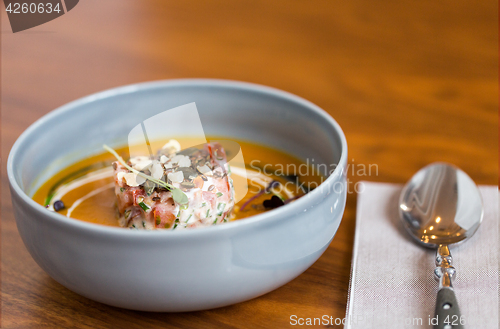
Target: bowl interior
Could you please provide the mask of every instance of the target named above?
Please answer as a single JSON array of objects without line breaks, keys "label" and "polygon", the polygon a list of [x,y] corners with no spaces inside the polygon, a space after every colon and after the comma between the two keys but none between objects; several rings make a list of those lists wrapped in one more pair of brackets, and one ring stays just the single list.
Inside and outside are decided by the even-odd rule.
[{"label": "bowl interior", "polygon": [[[44,117],[29,128],[17,141],[11,153],[12,174],[16,182],[30,198],[42,183],[62,169],[88,156],[102,152],[102,143],[116,147],[126,145],[128,133],[137,124],[163,111],[192,102],[196,103],[205,134],[209,136],[221,136],[251,141],[282,150],[299,158],[321,165],[325,175],[338,164],[346,149],[343,133],[334,120],[316,106],[296,96],[270,88],[250,84],[213,80],[173,80],[127,86],[89,96],[66,105]],[[170,137],[181,136],[189,137],[189,128],[172,126],[166,128]]]}]

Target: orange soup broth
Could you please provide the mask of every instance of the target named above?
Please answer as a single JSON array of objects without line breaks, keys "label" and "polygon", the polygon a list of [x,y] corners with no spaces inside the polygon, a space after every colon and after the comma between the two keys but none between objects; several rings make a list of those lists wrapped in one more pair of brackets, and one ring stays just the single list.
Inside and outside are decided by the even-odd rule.
[{"label": "orange soup broth", "polygon": [[[62,198],[65,208],[58,212],[66,217],[69,208],[78,200],[84,196],[98,189],[102,191],[82,201],[71,213],[71,218],[77,219],[92,223],[110,226],[118,226],[117,211],[115,206],[114,181],[113,176],[87,183],[65,194]],[[237,141],[241,148],[246,168],[252,170],[259,170],[265,167],[267,169],[265,174],[284,185],[292,180],[272,174],[273,170],[276,174],[291,175],[295,174],[300,165],[304,166],[304,162],[293,156],[281,151],[261,145],[244,141]],[[104,152],[78,162],[61,171],[42,185],[33,196],[34,201],[44,206],[47,198],[54,186],[71,181],[71,177],[76,178],[75,173],[79,172],[83,175],[88,167],[106,163],[109,167],[112,161],[117,160],[110,153]],[[271,198],[272,194],[266,193],[255,199],[242,210],[240,208],[252,197],[261,190],[261,186],[247,179],[248,191],[244,197],[236,204],[233,211],[235,216],[233,220],[243,219],[267,211],[263,205],[263,201]],[[325,178],[310,166],[307,175],[298,177],[298,183],[303,186],[317,187]],[[287,186],[297,197],[305,193],[297,184],[288,183]],[[117,151],[126,161],[129,157],[128,147],[117,149]],[[158,145],[152,144],[153,149],[159,149],[163,144],[157,141]],[[178,139],[181,145],[188,139]],[[233,179],[237,179],[233,173]]]}]

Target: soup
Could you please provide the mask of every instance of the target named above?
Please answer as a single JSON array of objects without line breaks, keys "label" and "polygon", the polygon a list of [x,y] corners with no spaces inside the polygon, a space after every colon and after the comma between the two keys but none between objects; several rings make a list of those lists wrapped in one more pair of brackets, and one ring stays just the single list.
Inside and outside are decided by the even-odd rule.
[{"label": "soup", "polygon": [[[228,177],[236,185],[245,187],[230,208],[226,203],[218,202],[216,208],[221,210],[218,217],[208,211],[207,216],[201,215],[205,218],[211,215],[215,224],[242,219],[262,213],[287,204],[301,197],[321,183],[324,177],[302,161],[286,153],[261,145],[243,141],[237,141],[244,158],[244,163],[231,164]],[[32,198],[38,203],[52,208],[65,216],[92,223],[111,226],[124,226],[123,221],[124,211],[120,209],[120,193],[126,193],[125,188],[116,184],[117,171],[121,171],[116,164],[112,168],[112,162],[117,160],[110,153],[103,153],[83,160],[63,170],[42,185]],[[183,215],[178,215],[169,222],[165,222],[159,216],[152,220],[155,227],[174,229],[186,228],[189,220],[179,220]],[[128,147],[116,150],[125,159],[129,159]],[[134,228],[141,226],[148,228],[144,222],[140,225],[137,221],[133,224],[129,221],[129,227]],[[205,176],[205,191],[217,184],[211,184]],[[151,194],[152,199],[160,200],[160,194]],[[221,192],[216,192],[216,197],[227,197]],[[185,194],[189,194],[189,190],[180,185]],[[140,205],[147,213],[148,205]],[[129,188],[124,179],[121,184]],[[228,157],[232,151],[229,147],[227,151]],[[298,168],[306,167],[306,173]],[[196,178],[191,187],[195,188]],[[165,176],[164,181],[172,181]],[[162,194],[170,193],[165,189]],[[162,166],[167,167],[169,161]],[[184,139],[179,139],[181,145]],[[120,174],[120,179],[126,174]],[[175,162],[174,167],[179,166]],[[218,178],[224,178],[222,174]],[[205,208],[201,209],[205,214]],[[198,166],[200,170],[204,167]],[[201,176],[201,172],[196,173]]]}]

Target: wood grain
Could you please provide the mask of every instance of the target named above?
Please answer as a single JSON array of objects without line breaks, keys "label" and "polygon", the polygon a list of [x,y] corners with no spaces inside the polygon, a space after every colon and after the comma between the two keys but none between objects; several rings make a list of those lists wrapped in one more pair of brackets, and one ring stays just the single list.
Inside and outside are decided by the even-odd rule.
[{"label": "wood grain", "polygon": [[433,161],[448,161],[461,167],[479,184],[498,184],[498,1],[360,1],[261,1],[179,1],[83,0],[67,15],[30,30],[12,35],[5,14],[2,10],[2,88],[1,93],[2,123],[2,325],[6,328],[236,328],[288,327],[292,313],[302,317],[344,317],[354,235],[356,194],[349,195],[345,214],[337,235],[323,256],[306,272],[288,284],[262,297],[232,306],[208,311],[177,314],[160,314],[129,311],[102,305],[75,294],[55,282],[37,266],[24,247],[16,228],[5,173],[6,158],[15,139],[34,121],[58,106],[87,94],[125,84],[160,79],[202,77],[242,80],[280,88],[310,100],[329,112],[344,129],[349,144],[349,162],[354,168],[371,164],[379,169],[370,176],[349,172],[351,184],[364,180],[404,183],[419,168]]}]

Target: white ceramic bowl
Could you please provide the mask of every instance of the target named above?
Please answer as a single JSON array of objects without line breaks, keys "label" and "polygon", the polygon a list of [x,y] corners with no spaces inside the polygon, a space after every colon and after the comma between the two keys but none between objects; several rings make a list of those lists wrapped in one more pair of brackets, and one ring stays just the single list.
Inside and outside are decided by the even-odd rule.
[{"label": "white ceramic bowl", "polygon": [[[67,104],[38,120],[19,137],[11,150],[8,161],[8,176],[18,229],[26,247],[36,262],[56,281],[78,294],[109,305],[143,311],[191,311],[219,307],[247,300],[269,292],[292,280],[313,264],[329,245],[341,221],[346,201],[346,176],[347,143],[341,128],[328,114],[310,102],[288,93],[271,88],[247,83],[217,80],[170,80],[132,85],[101,92]],[[102,144],[125,145],[128,132],[138,123],[162,111],[195,101],[207,135],[225,136],[262,143],[285,151],[301,158],[337,167],[320,187],[293,203],[247,219],[207,228],[179,231],[138,231],[97,225],[68,218],[45,209],[30,198],[44,181],[65,167],[88,156],[102,151]]]}]

